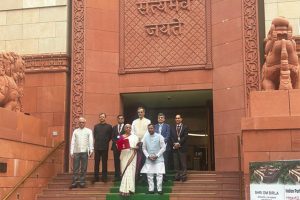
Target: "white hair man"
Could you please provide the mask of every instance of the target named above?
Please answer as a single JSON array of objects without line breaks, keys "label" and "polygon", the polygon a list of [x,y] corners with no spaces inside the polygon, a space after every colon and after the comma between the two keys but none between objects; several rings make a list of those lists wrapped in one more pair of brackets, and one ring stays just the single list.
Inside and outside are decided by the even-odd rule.
[{"label": "white hair man", "polygon": [[[73,181],[70,187],[71,190],[71,188],[75,188],[79,185],[81,188],[85,187],[85,179],[87,168],[88,160],[88,156],[91,156],[93,152],[94,147],[93,146],[93,137],[92,130],[88,128],[85,127],[86,119],[80,116],[79,121],[79,128],[75,129],[73,132],[71,142],[70,150],[70,154],[73,159]],[[79,173],[79,168],[81,169],[80,174]]]}]

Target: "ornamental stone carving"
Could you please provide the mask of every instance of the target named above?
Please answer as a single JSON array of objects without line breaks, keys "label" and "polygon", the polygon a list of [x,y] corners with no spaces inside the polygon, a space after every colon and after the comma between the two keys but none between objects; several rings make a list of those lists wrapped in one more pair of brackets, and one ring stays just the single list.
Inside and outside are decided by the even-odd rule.
[{"label": "ornamental stone carving", "polygon": [[13,52],[8,52],[10,53],[1,53],[0,56],[0,106],[13,111],[22,111],[22,106],[21,99],[23,95],[23,90],[25,78],[25,63],[22,58],[22,57],[18,55]]},{"label": "ornamental stone carving", "polygon": [[278,17],[273,20],[270,30],[265,41],[265,62],[262,69],[262,90],[284,90],[295,89],[299,88],[299,63],[296,48],[296,43],[292,35],[292,27],[286,18]]}]

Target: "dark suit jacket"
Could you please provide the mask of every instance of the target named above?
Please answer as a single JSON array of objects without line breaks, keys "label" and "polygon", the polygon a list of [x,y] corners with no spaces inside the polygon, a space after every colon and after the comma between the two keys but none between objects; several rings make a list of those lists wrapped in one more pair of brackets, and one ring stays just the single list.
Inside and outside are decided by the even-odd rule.
[{"label": "dark suit jacket", "polygon": [[[113,125],[112,132],[112,143],[111,150],[116,151],[118,151],[116,146],[116,142],[118,139],[119,134],[118,131],[118,124],[114,126]],[[123,126],[121,130],[120,135],[124,134],[125,133],[125,129],[124,128],[125,124],[123,124]]]},{"label": "dark suit jacket", "polygon": [[[180,139],[179,144],[180,142],[181,147],[180,147],[179,151],[183,152],[187,152],[187,145],[188,131],[188,127],[186,125],[182,124],[182,127],[179,135]],[[176,125],[172,125],[171,128],[171,147],[173,150],[173,144],[178,142],[178,138],[176,130]]]},{"label": "dark suit jacket", "polygon": [[[164,122],[162,127],[161,134],[164,137],[166,145],[167,145],[166,150],[170,150],[170,125],[165,123]],[[159,124],[156,124],[155,127],[155,132],[158,133],[159,133]]]},{"label": "dark suit jacket", "polygon": [[112,132],[112,126],[109,124],[105,124],[107,123],[102,124],[98,123],[100,124],[95,125],[93,134],[94,136],[94,149],[97,150],[108,150],[109,146],[109,142],[111,138]]}]

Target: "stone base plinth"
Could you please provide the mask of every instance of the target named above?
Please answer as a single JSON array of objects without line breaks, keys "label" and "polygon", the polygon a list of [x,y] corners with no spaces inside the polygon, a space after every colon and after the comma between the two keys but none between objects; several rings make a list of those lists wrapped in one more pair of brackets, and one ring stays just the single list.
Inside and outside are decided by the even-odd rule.
[{"label": "stone base plinth", "polygon": [[300,103],[300,90],[289,90],[284,91],[258,91],[250,93],[250,116],[242,119],[241,127],[242,131],[243,169],[245,177],[245,183],[246,199],[249,199],[249,163],[257,161],[289,160],[300,159]]}]

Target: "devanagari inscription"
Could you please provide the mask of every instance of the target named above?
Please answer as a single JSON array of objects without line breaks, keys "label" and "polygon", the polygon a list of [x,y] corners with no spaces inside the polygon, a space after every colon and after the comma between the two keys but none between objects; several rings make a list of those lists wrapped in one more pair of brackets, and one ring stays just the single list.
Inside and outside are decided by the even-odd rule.
[{"label": "devanagari inscription", "polygon": [[136,3],[138,11],[143,15],[147,15],[151,13],[155,15],[155,11],[158,10],[163,12],[167,12],[168,9],[172,10],[175,9],[177,13],[180,9],[190,10],[190,4],[192,0],[154,0],[150,1],[143,1]]},{"label": "devanagari inscription", "polygon": [[153,36],[159,36],[159,32],[165,35],[166,35],[170,36],[171,34],[176,35],[180,35],[182,32],[182,27],[184,24],[185,23],[181,22],[176,18],[171,22],[169,23],[155,24],[151,24],[145,25],[146,31],[148,35]]}]

